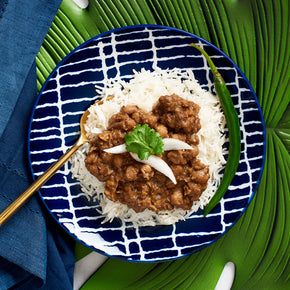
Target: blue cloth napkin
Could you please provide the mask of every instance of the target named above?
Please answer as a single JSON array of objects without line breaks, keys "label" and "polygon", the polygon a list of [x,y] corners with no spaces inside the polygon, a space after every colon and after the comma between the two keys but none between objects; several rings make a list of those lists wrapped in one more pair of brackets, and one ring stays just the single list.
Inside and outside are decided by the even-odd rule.
[{"label": "blue cloth napkin", "polygon": [[[0,212],[31,184],[32,180],[29,168],[27,154],[27,138],[30,115],[37,96],[35,57],[42,43],[60,4],[61,0],[13,0],[7,1],[0,0],[0,178]],[[47,213],[37,195],[36,195],[21,208],[9,221],[0,228],[0,289],[72,289],[73,282],[74,256],[74,242]]]}]

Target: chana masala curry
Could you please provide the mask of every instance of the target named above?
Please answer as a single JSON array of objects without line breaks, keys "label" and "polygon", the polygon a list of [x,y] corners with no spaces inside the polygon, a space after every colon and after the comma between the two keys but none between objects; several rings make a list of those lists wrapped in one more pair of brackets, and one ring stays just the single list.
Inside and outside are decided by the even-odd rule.
[{"label": "chana masala curry", "polygon": [[[207,186],[208,179],[210,178],[209,167],[201,162],[197,157],[199,151],[198,147],[199,141],[197,134],[201,127],[198,114],[200,109],[198,105],[174,94],[161,96],[150,112],[146,112],[135,105],[123,106],[120,111],[112,116],[109,121],[108,128],[97,136],[91,143],[91,147],[85,161],[86,166],[90,173],[106,184],[104,194],[112,201],[118,201],[139,212],[149,209],[155,212],[177,208],[187,210],[191,209],[193,202],[198,200]],[[113,154],[105,152],[104,150],[124,143],[125,135],[133,131],[138,124],[146,124],[160,134],[161,138],[174,138],[185,142],[191,146],[193,150],[177,150],[165,151],[160,156],[170,167],[176,179],[176,185],[167,177],[149,165],[135,161],[128,152],[120,154]]]}]

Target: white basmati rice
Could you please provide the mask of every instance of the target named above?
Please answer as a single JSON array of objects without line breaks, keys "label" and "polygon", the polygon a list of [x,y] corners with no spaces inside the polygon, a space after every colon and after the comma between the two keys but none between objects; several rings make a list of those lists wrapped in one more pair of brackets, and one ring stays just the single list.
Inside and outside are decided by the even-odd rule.
[{"label": "white basmati rice", "polygon": [[142,109],[148,112],[152,110],[152,106],[156,103],[160,96],[167,95],[176,94],[183,98],[194,102],[200,106],[199,116],[201,124],[201,128],[198,134],[200,140],[198,158],[205,164],[209,166],[210,177],[207,188],[202,194],[199,201],[194,202],[191,210],[187,211],[180,209],[176,209],[169,211],[164,211],[157,213],[147,209],[143,212],[137,213],[123,204],[109,200],[103,193],[105,184],[89,173],[85,166],[85,161],[86,155],[90,148],[89,144],[84,145],[71,159],[71,170],[73,177],[79,180],[83,192],[89,200],[93,199],[101,204],[101,212],[105,217],[105,221],[110,221],[115,218],[119,218],[124,222],[129,222],[136,226],[152,226],[157,225],[172,224],[180,220],[183,220],[193,213],[205,207],[215,192],[221,179],[221,171],[225,164],[223,145],[225,141],[224,133],[225,121],[218,98],[209,92],[203,89],[195,78],[192,70],[181,70],[179,69],[167,70],[158,69],[153,72],[142,70],[139,72],[134,72],[133,78],[128,82],[117,80],[110,80],[105,87],[96,87],[96,90],[105,101],[101,105],[91,106],[88,120],[85,127],[88,136],[91,140],[99,133],[106,129],[108,125],[108,121],[112,115],[120,111],[121,107],[128,104],[133,104],[137,105]]}]

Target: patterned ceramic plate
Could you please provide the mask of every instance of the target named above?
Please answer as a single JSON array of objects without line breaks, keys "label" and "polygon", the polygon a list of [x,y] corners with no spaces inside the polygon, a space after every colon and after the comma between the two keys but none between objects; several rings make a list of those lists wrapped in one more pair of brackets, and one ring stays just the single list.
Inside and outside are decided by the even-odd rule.
[{"label": "patterned ceramic plate", "polygon": [[107,78],[117,78],[130,79],[133,70],[140,71],[141,67],[151,71],[155,67],[166,68],[191,68],[202,86],[208,90],[213,91],[212,78],[205,60],[196,49],[188,45],[193,42],[201,44],[214,61],[225,80],[230,91],[240,119],[242,139],[242,152],[238,171],[226,194],[214,211],[205,218],[201,210],[186,220],[169,226],[135,228],[118,220],[111,223],[102,223],[103,219],[97,212],[98,204],[88,201],[81,191],[77,182],[71,178],[69,164],[65,164],[46,185],[41,188],[40,193],[44,203],[52,215],[61,226],[75,238],[96,251],[116,258],[134,261],[156,262],[179,258],[200,250],[215,241],[229,230],[247,208],[255,193],[263,170],[265,151],[265,131],[262,114],[256,97],[251,86],[241,71],[223,52],[204,40],[187,32],[167,27],[148,25],[121,28],[104,33],[86,42],[71,53],[57,66],[45,83],[37,101],[32,115],[29,136],[29,156],[34,177],[39,176],[69,148],[73,145],[79,134],[79,121],[82,114],[88,106],[96,100],[95,84],[102,85]]}]

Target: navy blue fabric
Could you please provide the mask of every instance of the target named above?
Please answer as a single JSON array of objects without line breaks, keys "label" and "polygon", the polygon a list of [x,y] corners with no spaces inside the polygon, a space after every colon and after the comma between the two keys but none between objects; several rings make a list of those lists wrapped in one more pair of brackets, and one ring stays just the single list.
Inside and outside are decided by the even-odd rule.
[{"label": "navy blue fabric", "polygon": [[8,3],[8,0],[1,0],[0,3],[0,18],[1,18],[5,10]]},{"label": "navy blue fabric", "polygon": [[[30,115],[37,97],[35,57],[40,47],[61,2],[60,0],[14,0],[0,1],[0,114],[0,212],[31,184],[32,180],[28,164],[27,139]],[[0,229],[0,289],[72,289],[74,258],[74,242],[47,213],[37,195],[35,195],[5,224]]]},{"label": "navy blue fabric", "polygon": [[22,88],[28,72],[39,49],[61,2],[60,0],[52,0],[48,1],[44,0],[0,0],[0,6],[2,13],[0,20],[0,79],[1,83],[0,108],[0,137],[13,111],[13,110],[20,92]]}]

